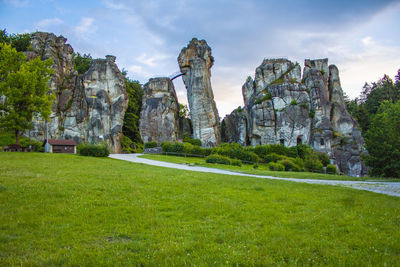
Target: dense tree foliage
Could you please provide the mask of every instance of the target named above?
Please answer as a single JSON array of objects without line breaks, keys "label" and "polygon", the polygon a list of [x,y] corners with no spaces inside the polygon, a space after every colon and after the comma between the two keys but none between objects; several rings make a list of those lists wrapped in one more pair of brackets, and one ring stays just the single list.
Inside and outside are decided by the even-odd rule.
[{"label": "dense tree foliage", "polygon": [[388,76],[386,75],[381,79],[371,85],[367,83],[365,84],[361,93],[360,97],[353,100],[346,100],[347,106],[350,113],[357,121],[364,135],[369,128],[370,123],[373,117],[377,112],[380,105],[385,100],[393,103],[397,102],[400,98],[400,69],[395,78],[395,82]]},{"label": "dense tree foliage", "polygon": [[[123,140],[122,144],[123,148],[126,152],[139,152],[143,147],[142,141],[139,130],[139,122],[142,103],[142,98],[143,94],[142,87],[138,81],[131,80],[126,77],[126,88],[129,98],[128,107],[125,114],[124,119],[122,133],[123,131]],[[123,74],[126,75],[126,71],[123,70]]]},{"label": "dense tree foliage", "polygon": [[370,171],[372,175],[391,177],[400,177],[400,163],[399,152],[400,140],[399,136],[400,130],[399,125],[400,109],[398,108],[400,104],[400,70],[399,70],[394,82],[390,77],[386,75],[381,79],[375,82],[370,85],[366,83],[363,88],[360,97],[353,100],[345,99],[349,113],[356,119],[364,137],[369,155],[365,157],[365,162],[371,169]]},{"label": "dense tree foliage", "polygon": [[371,123],[366,135],[366,147],[370,154],[365,158],[368,166],[372,167],[371,174],[379,176],[392,177],[400,177],[400,101],[393,103],[386,100],[380,106],[376,115],[372,118]]},{"label": "dense tree foliage", "polygon": [[73,59],[75,69],[77,70],[79,75],[83,74],[89,69],[91,61],[93,60],[90,54],[85,54],[81,55],[78,51],[77,53],[73,53],[72,57]]},{"label": "dense tree foliage", "polygon": [[31,35],[27,33],[21,34],[7,34],[6,29],[2,30],[0,30],[0,43],[5,43],[9,44],[19,52],[22,52],[27,51],[30,49],[30,45]]},{"label": "dense tree foliage", "polygon": [[0,105],[0,128],[6,130],[15,132],[16,139],[16,143],[19,144],[19,138],[22,132],[32,127],[32,120],[34,116],[39,116],[42,118],[47,119],[51,112],[51,106],[54,99],[53,95],[48,94],[49,89],[47,85],[53,71],[51,68],[53,61],[49,60],[43,61],[38,57],[32,60],[28,61],[23,53],[18,51],[10,45],[5,43],[0,43],[0,94],[1,98]]}]

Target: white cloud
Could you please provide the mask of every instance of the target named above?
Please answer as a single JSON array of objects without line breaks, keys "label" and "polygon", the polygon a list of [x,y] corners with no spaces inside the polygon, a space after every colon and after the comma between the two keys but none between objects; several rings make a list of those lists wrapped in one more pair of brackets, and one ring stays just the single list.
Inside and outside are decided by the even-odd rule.
[{"label": "white cloud", "polygon": [[28,6],[28,3],[30,3],[26,0],[5,0],[5,3],[8,3],[16,7],[24,7]]},{"label": "white cloud", "polygon": [[76,33],[82,35],[84,34],[93,32],[97,30],[97,26],[93,26],[94,19],[89,17],[82,17],[80,23],[74,29]]},{"label": "white cloud", "polygon": [[153,56],[148,56],[146,55],[148,54],[144,53],[137,58],[136,59],[138,62],[148,66],[153,67],[155,66],[165,59],[169,57],[168,55],[160,54],[156,54]]},{"label": "white cloud", "polygon": [[143,79],[141,80],[145,80],[150,78],[153,77],[153,74],[144,69],[142,66],[136,65],[131,65],[127,67],[128,75],[130,77],[134,79],[141,78]]},{"label": "white cloud", "polygon": [[35,28],[35,29],[40,30],[48,30],[50,27],[62,24],[64,22],[61,19],[57,18],[48,18],[50,19],[45,19],[38,22],[34,24]]},{"label": "white cloud", "polygon": [[128,10],[129,8],[124,5],[125,4],[118,2],[120,3],[114,3],[116,2],[112,1],[106,0],[108,1],[103,1],[104,4],[107,8],[115,10]]},{"label": "white cloud", "polygon": [[376,43],[372,40],[374,39],[370,36],[366,36],[368,37],[364,37],[361,41],[364,46],[368,46],[373,45]]}]

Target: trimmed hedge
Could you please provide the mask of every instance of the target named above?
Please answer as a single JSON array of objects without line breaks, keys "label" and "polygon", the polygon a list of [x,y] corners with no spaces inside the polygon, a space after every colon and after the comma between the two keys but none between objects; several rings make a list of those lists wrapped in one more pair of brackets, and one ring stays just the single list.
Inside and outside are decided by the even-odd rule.
[{"label": "trimmed hedge", "polygon": [[203,148],[199,146],[191,144],[192,143],[169,142],[165,142],[161,144],[161,145],[163,152],[175,153],[180,154],[187,154],[203,156],[207,156],[211,154],[211,149],[209,148]]},{"label": "trimmed hedge", "polygon": [[231,159],[227,157],[221,155],[215,154],[209,155],[211,156],[206,157],[206,163],[215,163],[227,165],[231,165]]},{"label": "trimmed hedge", "polygon": [[243,146],[237,143],[222,143],[221,145],[212,149],[211,153],[213,154],[217,154],[225,156],[234,159],[238,159],[244,162],[249,162],[253,163],[255,162],[259,162],[259,157],[255,153],[245,149]]},{"label": "trimmed hedge", "polygon": [[82,156],[86,156],[103,157],[108,157],[110,153],[108,148],[106,145],[90,144],[81,144],[77,146],[77,153]]}]

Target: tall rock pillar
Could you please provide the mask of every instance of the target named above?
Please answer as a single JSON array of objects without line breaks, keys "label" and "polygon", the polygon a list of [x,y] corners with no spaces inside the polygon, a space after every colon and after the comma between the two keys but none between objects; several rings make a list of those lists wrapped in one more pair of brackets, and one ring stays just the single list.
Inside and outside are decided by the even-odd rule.
[{"label": "tall rock pillar", "polygon": [[143,91],[142,106],[139,126],[141,137],[144,142],[151,142],[155,141],[159,143],[166,142],[176,141],[179,135],[179,107],[177,98],[173,83],[169,78],[151,78],[148,83],[144,84]]},{"label": "tall rock pillar", "polygon": [[210,78],[211,75],[210,70],[213,64],[214,60],[211,54],[211,49],[207,44],[205,40],[198,40],[194,37],[190,42],[188,46],[182,49],[178,58],[178,62],[182,73],[184,73],[183,80],[186,87],[190,111],[190,114],[193,125],[193,135],[195,139],[200,139],[203,146],[209,147],[218,145],[221,141],[220,125],[218,112],[216,106],[211,85]]}]

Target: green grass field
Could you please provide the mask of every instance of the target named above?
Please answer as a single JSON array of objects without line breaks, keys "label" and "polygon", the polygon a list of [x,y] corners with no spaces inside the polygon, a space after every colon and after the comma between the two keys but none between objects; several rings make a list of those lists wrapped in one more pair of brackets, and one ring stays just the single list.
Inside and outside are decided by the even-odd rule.
[{"label": "green grass field", "polygon": [[356,181],[375,180],[384,181],[391,182],[389,181],[399,182],[400,180],[395,178],[387,179],[367,177],[354,177],[343,175],[334,175],[318,173],[304,172],[292,172],[270,171],[265,164],[259,164],[258,169],[254,169],[253,165],[247,164],[243,164],[241,167],[229,165],[217,164],[206,163],[204,158],[192,157],[187,157],[167,155],[153,154],[146,154],[139,157],[143,158],[181,164],[194,164],[200,166],[206,167],[223,169],[238,172],[259,175],[263,175],[270,176],[287,178],[310,179],[335,180],[349,180]]},{"label": "green grass field", "polygon": [[324,266],[353,265],[360,266],[394,266],[400,263],[400,198],[340,187],[317,185],[184,171],[137,164],[107,158],[103,159],[70,155],[35,153],[0,153],[0,266],[20,265],[37,266],[77,265],[82,266],[182,266],[186,265],[205,266],[316,265]]}]

